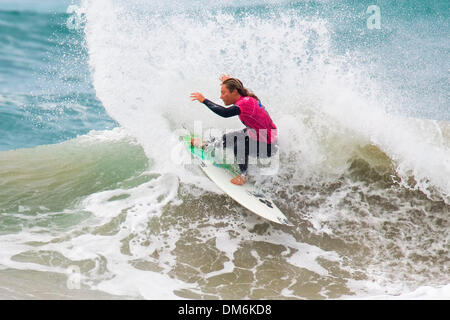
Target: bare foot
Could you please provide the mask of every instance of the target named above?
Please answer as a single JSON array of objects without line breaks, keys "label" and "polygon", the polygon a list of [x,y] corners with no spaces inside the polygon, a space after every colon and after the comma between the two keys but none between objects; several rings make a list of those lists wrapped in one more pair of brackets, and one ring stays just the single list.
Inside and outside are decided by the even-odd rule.
[{"label": "bare foot", "polygon": [[196,147],[199,148],[205,148],[206,144],[199,138],[191,138],[191,145]]},{"label": "bare foot", "polygon": [[236,185],[241,185],[245,184],[248,180],[249,179],[245,176],[243,175],[239,175],[235,177],[230,181],[230,182]]}]

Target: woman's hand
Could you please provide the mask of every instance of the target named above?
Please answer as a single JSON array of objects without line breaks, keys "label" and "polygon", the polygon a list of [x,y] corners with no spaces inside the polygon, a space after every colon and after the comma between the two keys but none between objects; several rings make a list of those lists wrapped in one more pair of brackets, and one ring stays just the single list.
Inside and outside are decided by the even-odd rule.
[{"label": "woman's hand", "polygon": [[197,92],[193,93],[192,92],[190,96],[192,100],[193,101],[195,101],[196,100],[202,103],[204,102],[205,98],[201,93]]},{"label": "woman's hand", "polygon": [[223,74],[219,77],[219,79],[222,83],[227,80],[231,78],[229,75]]}]

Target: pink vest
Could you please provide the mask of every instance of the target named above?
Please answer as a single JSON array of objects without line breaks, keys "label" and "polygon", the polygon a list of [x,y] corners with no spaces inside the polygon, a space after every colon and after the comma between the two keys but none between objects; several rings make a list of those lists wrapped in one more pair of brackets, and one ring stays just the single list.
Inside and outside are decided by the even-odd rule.
[{"label": "pink vest", "polygon": [[240,109],[240,113],[239,117],[242,122],[248,129],[248,134],[250,138],[257,141],[261,141],[267,143],[274,143],[277,139],[277,128],[270,117],[265,108],[259,101],[251,97],[245,96],[241,96],[235,103]]}]

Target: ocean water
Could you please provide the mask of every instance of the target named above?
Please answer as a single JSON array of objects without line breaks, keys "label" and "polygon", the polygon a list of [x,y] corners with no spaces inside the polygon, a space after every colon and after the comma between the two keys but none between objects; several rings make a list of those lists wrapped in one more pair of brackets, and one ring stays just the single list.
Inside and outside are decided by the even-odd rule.
[{"label": "ocean water", "polygon": [[[71,1],[0,1],[0,298],[30,299],[312,299],[450,299],[449,245],[450,233],[450,34],[450,7],[448,1],[318,1],[193,1],[93,0]],[[254,167],[252,180],[273,199],[295,227],[286,227],[264,221],[224,195],[195,165],[179,163],[180,143],[176,132],[184,126],[225,130],[243,127],[237,119],[220,119],[198,102],[190,102],[189,93],[198,91],[219,104],[219,75],[225,72],[241,79],[264,102],[280,132],[279,170],[272,175],[258,175]]]}]

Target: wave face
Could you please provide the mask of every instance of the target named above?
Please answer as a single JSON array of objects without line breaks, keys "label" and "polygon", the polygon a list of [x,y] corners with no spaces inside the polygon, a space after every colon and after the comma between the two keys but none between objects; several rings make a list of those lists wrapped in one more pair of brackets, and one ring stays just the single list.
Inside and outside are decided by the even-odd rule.
[{"label": "wave face", "polygon": [[41,3],[11,2],[6,1],[0,4],[0,134],[0,151],[62,142],[93,130],[111,129],[118,125],[114,120],[107,116],[101,103],[96,97],[94,88],[92,86],[84,37],[82,32],[68,28],[66,22],[70,16],[64,12],[50,10],[51,6],[60,9],[60,2],[45,1]]},{"label": "wave face", "polygon": [[[254,299],[380,297],[418,298],[435,294],[449,299],[448,254],[450,187],[450,136],[448,36],[449,14],[447,1],[380,2],[380,30],[367,27],[369,1],[244,1],[238,5],[224,1],[153,1],[87,0],[77,3],[76,11],[48,13],[47,6],[16,10],[0,7],[0,40],[3,59],[0,64],[0,144],[0,212],[0,297],[71,298],[191,298]],[[181,165],[177,132],[184,126],[225,130],[243,127],[237,119],[220,119],[199,103],[189,101],[189,93],[199,91],[214,102],[220,102],[219,74],[228,73],[240,79],[260,97],[280,131],[279,169],[273,175],[258,175],[254,166],[252,180],[275,201],[296,227],[288,228],[263,221],[224,195],[195,165]],[[67,21],[75,17],[80,23],[78,29],[68,28]]]}]

